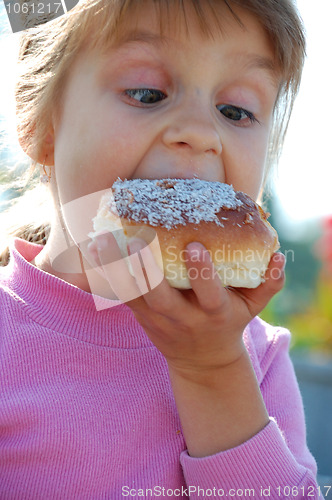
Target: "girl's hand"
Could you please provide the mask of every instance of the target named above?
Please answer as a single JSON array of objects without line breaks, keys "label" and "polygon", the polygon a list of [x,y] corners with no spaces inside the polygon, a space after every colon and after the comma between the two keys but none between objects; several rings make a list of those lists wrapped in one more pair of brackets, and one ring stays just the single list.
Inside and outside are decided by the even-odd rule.
[{"label": "girl's hand", "polygon": [[[237,360],[245,351],[242,336],[245,327],[267,304],[272,297],[282,288],[284,281],[284,270],[285,258],[281,253],[273,254],[265,277],[266,281],[256,289],[234,288],[224,288],[215,270],[208,253],[202,244],[195,242],[188,245],[187,267],[190,275],[196,278],[191,280],[192,290],[182,291],[172,288],[165,279],[153,258],[149,248],[143,240],[136,239],[131,242],[129,251],[131,255],[130,260],[135,279],[131,275],[110,232],[99,237],[97,244],[91,247],[97,261],[101,264],[108,281],[120,300],[124,298],[127,303],[153,343],[164,356],[172,369],[193,377],[227,365]],[[114,275],[114,265],[110,267],[111,255],[118,272]],[[144,274],[139,258],[139,253],[143,260],[145,269]],[[145,274],[149,276],[150,290],[148,289]]]},{"label": "girl's hand", "polygon": [[[281,254],[273,254],[266,275],[266,281],[255,289],[224,288],[215,272],[208,253],[200,243],[190,243],[187,248],[188,254],[187,268],[195,279],[191,280],[192,290],[180,291],[169,286],[155,262],[149,249],[143,241],[135,240],[130,247],[132,269],[135,277],[131,276],[112,235],[104,235],[90,248],[98,264],[102,266],[111,286],[118,296],[126,301],[151,340],[165,357],[168,364],[170,380],[188,452],[191,456],[200,457],[211,455],[240,445],[262,430],[270,421],[250,359],[242,338],[244,328],[265,306],[268,302],[283,286],[285,257]],[[148,276],[151,290],[148,290],[144,274]],[[140,262],[140,257],[144,263],[144,273]],[[128,302],[128,297],[136,297]]]}]

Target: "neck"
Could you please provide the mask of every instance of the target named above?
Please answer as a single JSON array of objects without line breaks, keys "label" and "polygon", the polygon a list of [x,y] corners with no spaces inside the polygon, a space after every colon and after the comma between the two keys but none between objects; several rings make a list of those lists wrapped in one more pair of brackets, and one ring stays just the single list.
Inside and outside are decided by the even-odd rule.
[{"label": "neck", "polygon": [[[45,246],[42,250],[31,263],[40,269],[65,281],[89,293],[93,293],[109,299],[117,299],[112,290],[109,284],[101,274],[84,258],[80,249],[76,244],[62,225],[58,217],[52,222],[51,231],[48,240]],[[83,244],[85,248],[88,246]]]},{"label": "neck", "polygon": [[57,228],[52,227],[50,235],[46,245],[31,263],[40,269],[78,287],[87,292],[91,292],[80,250],[73,242],[69,245],[63,239],[63,235],[59,235]]}]

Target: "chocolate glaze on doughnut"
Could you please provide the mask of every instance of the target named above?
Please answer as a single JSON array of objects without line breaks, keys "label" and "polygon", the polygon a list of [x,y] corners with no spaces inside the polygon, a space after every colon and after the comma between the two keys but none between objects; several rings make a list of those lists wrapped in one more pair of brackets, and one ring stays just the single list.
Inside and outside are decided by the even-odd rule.
[{"label": "chocolate glaze on doughnut", "polygon": [[216,215],[221,208],[235,209],[242,205],[232,186],[216,182],[210,182],[197,179],[166,179],[158,180],[134,179],[132,180],[116,181],[112,187],[116,208],[120,217],[124,217],[136,222],[142,222],[154,226],[160,226],[168,229],[189,223],[198,224],[203,221],[215,223],[222,226],[221,222]]}]

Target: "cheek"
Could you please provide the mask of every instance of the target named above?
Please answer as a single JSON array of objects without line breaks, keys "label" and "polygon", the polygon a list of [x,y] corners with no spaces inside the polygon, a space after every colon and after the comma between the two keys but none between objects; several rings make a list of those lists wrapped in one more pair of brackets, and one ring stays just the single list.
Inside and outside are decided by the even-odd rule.
[{"label": "cheek", "polygon": [[225,151],[224,159],[226,178],[228,183],[232,184],[235,189],[246,193],[254,199],[258,197],[264,175],[266,157],[268,142],[264,134],[259,135],[255,134],[246,134],[246,136],[235,140],[232,147]]},{"label": "cheek", "polygon": [[[98,125],[94,129],[93,133],[95,137],[96,149],[95,153],[98,157],[100,163],[104,164],[106,159],[112,171],[120,176],[122,169],[129,170],[135,167],[138,157],[143,155],[151,139],[151,122],[132,115],[132,110],[123,105],[115,100],[111,99],[110,102],[106,99],[103,105],[96,111],[95,122]],[[121,171],[117,172],[118,167]]]},{"label": "cheek", "polygon": [[58,185],[61,197],[61,201],[65,203],[82,196],[108,188],[113,184],[117,177],[130,177],[137,166],[147,147],[143,138],[149,136],[127,126],[126,122],[121,120],[117,115],[114,120],[109,117],[105,119],[95,117],[88,121],[64,124],[59,131],[55,143],[55,161]]},{"label": "cheek", "polygon": [[112,124],[98,136],[98,141],[99,145],[96,149],[95,158],[98,169],[102,174],[103,180],[98,183],[103,183],[107,188],[111,186],[118,176],[123,179],[131,177],[144,156],[149,146],[149,134],[143,132],[142,127],[129,127],[124,123],[119,121]]}]

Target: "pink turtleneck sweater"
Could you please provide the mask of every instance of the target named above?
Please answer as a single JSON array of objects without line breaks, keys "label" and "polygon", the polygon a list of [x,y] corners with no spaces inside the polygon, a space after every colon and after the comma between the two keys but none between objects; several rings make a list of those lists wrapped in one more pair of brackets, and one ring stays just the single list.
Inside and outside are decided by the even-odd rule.
[{"label": "pink turtleneck sweater", "polygon": [[315,480],[316,464],[306,446],[303,408],[292,365],[288,356],[289,334],[286,330],[272,327],[255,317],[245,331],[244,337],[271,420],[261,432],[238,447],[205,458],[191,458],[187,452],[164,358],[150,341],[128,307],[122,304],[97,311],[91,295],[57,278],[39,270],[29,263],[42,248],[17,239],[8,266],[0,270],[0,499],[45,500],[148,498],[219,498],[223,497],[320,498]]}]

